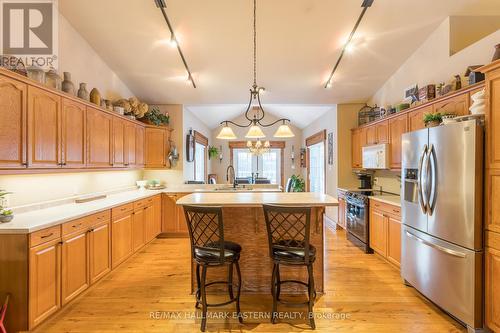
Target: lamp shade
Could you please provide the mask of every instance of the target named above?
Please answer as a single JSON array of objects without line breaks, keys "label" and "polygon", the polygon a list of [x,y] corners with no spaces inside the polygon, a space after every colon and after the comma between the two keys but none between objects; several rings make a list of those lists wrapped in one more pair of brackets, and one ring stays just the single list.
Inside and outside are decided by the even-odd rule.
[{"label": "lamp shade", "polygon": [[275,131],[274,137],[281,138],[290,138],[295,136],[291,129],[290,128],[287,124],[283,124],[281,125],[280,125],[276,132]]},{"label": "lamp shade", "polygon": [[265,136],[265,135],[259,126],[255,125],[251,126],[245,137],[251,139],[255,139],[264,138]]},{"label": "lamp shade", "polygon": [[230,126],[229,128],[227,125],[223,127],[219,133],[216,138],[219,139],[225,140],[229,140],[236,139],[237,138]]}]

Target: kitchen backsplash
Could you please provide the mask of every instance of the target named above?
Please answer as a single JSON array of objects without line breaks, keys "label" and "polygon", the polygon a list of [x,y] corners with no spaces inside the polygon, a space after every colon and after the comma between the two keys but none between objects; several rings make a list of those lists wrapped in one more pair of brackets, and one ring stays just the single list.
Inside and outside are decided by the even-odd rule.
[{"label": "kitchen backsplash", "polygon": [[[383,191],[393,193],[399,195],[401,191],[400,172],[394,171],[379,170],[375,172],[374,177],[374,184],[373,188],[378,189],[381,185]],[[375,182],[375,178],[378,180]]]}]

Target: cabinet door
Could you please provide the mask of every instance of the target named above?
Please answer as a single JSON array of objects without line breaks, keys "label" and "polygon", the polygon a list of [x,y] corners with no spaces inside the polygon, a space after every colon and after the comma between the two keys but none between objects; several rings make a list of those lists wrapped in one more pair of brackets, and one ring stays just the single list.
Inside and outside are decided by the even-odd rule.
[{"label": "cabinet door", "polygon": [[125,120],[121,119],[117,117],[113,117],[113,122],[112,120],[113,128],[113,150],[112,148],[113,154],[113,167],[125,167]]},{"label": "cabinet door", "polygon": [[28,90],[28,167],[57,168],[62,166],[61,153],[61,98],[57,95],[29,85]]},{"label": "cabinet door", "polygon": [[363,133],[361,129],[356,129],[351,132],[352,139],[352,167],[355,168],[361,168],[362,164],[362,145],[361,141]]},{"label": "cabinet door", "polygon": [[158,128],[151,128],[147,127],[145,131],[145,145],[146,167],[153,168],[162,168],[166,167],[167,149],[166,150],[167,140],[167,136],[166,129]]},{"label": "cabinet door", "polygon": [[136,166],[136,151],[137,147],[136,142],[136,125],[130,122],[126,122],[125,127],[125,166]]},{"label": "cabinet door", "polygon": [[388,241],[387,252],[387,259],[399,267],[401,260],[401,221],[390,216],[387,220],[388,225],[387,230],[388,234],[387,237]]},{"label": "cabinet door", "polygon": [[377,124],[376,125],[376,143],[379,144],[387,143],[389,141],[388,138],[388,121],[384,121]]},{"label": "cabinet door", "polygon": [[460,116],[469,114],[469,93],[462,93],[462,94],[443,100],[433,104],[433,112],[439,112],[443,114],[451,113]]},{"label": "cabinet door", "polygon": [[162,208],[161,195],[156,195],[153,200],[154,218],[153,230],[154,230],[153,238],[154,238],[159,235],[162,231]]},{"label": "cabinet door", "polygon": [[366,142],[368,145],[372,145],[377,143],[377,130],[376,125],[373,125],[366,128]]},{"label": "cabinet door", "polygon": [[0,75],[0,168],[25,168],[27,161],[26,149],[27,121],[27,85],[12,79]]},{"label": "cabinet door", "polygon": [[141,126],[137,125],[136,128],[136,143],[135,154],[136,152],[135,162],[136,166],[141,167],[143,167],[145,163],[145,128]]},{"label": "cabinet door", "polygon": [[390,169],[400,169],[402,160],[402,135],[407,132],[407,113],[396,117],[389,120],[389,129],[390,149],[391,153],[390,158]]},{"label": "cabinet door", "polygon": [[62,249],[62,261],[61,265],[62,271],[62,277],[61,281],[62,285],[61,291],[62,295],[62,305],[64,305],[80,294],[82,292],[89,287],[90,283],[89,278],[89,268],[88,264],[89,252],[88,234],[86,230],[75,235],[69,236],[63,240]]},{"label": "cabinet door", "polygon": [[486,312],[485,315],[486,325],[492,330],[496,332],[500,332],[500,278],[499,280],[500,272],[500,251],[487,247],[485,255],[486,256],[485,271],[486,278],[485,293]]},{"label": "cabinet door", "polygon": [[346,225],[345,226],[346,221],[345,217],[346,211],[346,202],[344,198],[339,197],[338,200],[339,204],[338,209],[338,223],[341,227],[345,229]]},{"label": "cabinet door", "polygon": [[62,104],[62,161],[63,167],[77,168],[81,168],[85,167],[86,161],[86,107],[81,104],[63,97]]},{"label": "cabinet door", "polygon": [[90,254],[90,283],[92,284],[96,282],[111,270],[111,239],[110,226],[109,222],[94,226],[89,234]]},{"label": "cabinet door", "polygon": [[432,106],[427,106],[410,112],[408,115],[409,123],[409,131],[416,131],[425,128],[424,118],[426,114],[431,113],[432,113]]},{"label": "cabinet door", "polygon": [[127,215],[113,219],[112,224],[112,267],[113,269],[129,257],[132,253],[133,248],[132,245],[132,214],[127,214]]},{"label": "cabinet door", "polygon": [[500,233],[500,205],[497,203],[500,202],[500,170],[496,169],[486,169],[486,174],[486,229]]},{"label": "cabinet door", "polygon": [[60,279],[61,275],[60,240],[56,240],[30,249],[29,270],[29,327],[31,329],[55,312],[61,307],[61,299],[60,295],[61,285]]},{"label": "cabinet door", "polygon": [[162,204],[162,210],[163,214],[162,221],[162,232],[169,233],[173,233],[177,232],[177,214],[176,203],[177,199],[176,195],[167,194],[169,195],[163,195]]},{"label": "cabinet door", "polygon": [[500,89],[500,70],[498,69],[494,71],[487,73],[486,84],[486,96],[490,96],[487,98],[486,117],[486,160],[486,167],[500,169]]},{"label": "cabinet door", "polygon": [[149,242],[157,236],[155,222],[155,207],[152,205],[148,205],[150,206],[145,207],[144,212],[145,234],[145,242]]},{"label": "cabinet door", "polygon": [[369,235],[370,243],[370,247],[375,251],[385,257],[387,256],[387,232],[386,228],[387,224],[385,216],[380,212],[376,210],[370,210],[370,221],[369,225],[370,237]]},{"label": "cabinet door", "polygon": [[144,245],[145,241],[146,226],[145,225],[145,216],[144,209],[139,209],[133,213],[132,220],[132,241],[133,253],[139,249]]},{"label": "cabinet door", "polygon": [[107,168],[111,167],[112,160],[111,159],[112,133],[112,116],[102,111],[92,108],[87,108],[87,128],[88,144],[87,148],[88,158],[88,166],[95,167],[100,167]]},{"label": "cabinet door", "polygon": [[[183,206],[176,205],[177,215],[177,232],[181,234],[186,235],[189,233],[185,217]],[[177,195],[177,200],[184,196],[189,194],[183,194],[181,195]]]}]

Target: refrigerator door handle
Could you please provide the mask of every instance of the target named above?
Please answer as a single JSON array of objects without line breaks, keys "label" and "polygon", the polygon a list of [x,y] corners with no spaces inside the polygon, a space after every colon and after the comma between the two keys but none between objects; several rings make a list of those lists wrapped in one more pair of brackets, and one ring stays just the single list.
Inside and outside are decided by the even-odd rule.
[{"label": "refrigerator door handle", "polygon": [[466,254],[461,252],[455,251],[444,247],[430,242],[423,239],[407,231],[406,230],[406,235],[410,238],[411,238],[423,244],[433,248],[450,255],[461,258],[466,258]]},{"label": "refrigerator door handle", "polygon": [[437,170],[436,163],[437,163],[434,145],[430,144],[429,154],[428,152],[429,157],[428,161],[430,168],[430,188],[428,200],[428,211],[430,216],[432,216],[435,208],[436,201],[437,195],[436,191],[437,191],[436,187],[437,183]]},{"label": "refrigerator door handle", "polygon": [[423,168],[425,156],[427,155],[428,147],[427,145],[424,145],[424,147],[420,157],[418,169],[418,198],[421,210],[422,210],[423,214],[427,214],[427,196],[425,190],[426,187],[425,184],[427,181],[423,179]]}]

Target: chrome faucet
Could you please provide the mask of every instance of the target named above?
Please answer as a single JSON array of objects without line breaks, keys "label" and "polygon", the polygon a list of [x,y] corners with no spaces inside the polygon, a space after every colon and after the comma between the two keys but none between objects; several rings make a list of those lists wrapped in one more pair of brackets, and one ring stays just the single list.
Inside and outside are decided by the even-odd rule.
[{"label": "chrome faucet", "polygon": [[[231,165],[229,165],[226,170],[226,179],[229,183],[232,183],[234,189],[235,188],[236,188],[238,184],[236,179],[234,167]],[[230,170],[231,172],[232,181],[230,182]]]}]

